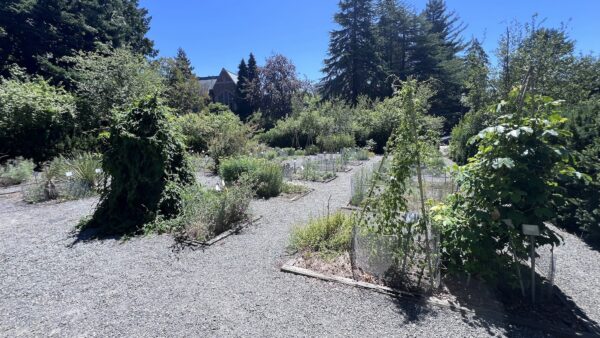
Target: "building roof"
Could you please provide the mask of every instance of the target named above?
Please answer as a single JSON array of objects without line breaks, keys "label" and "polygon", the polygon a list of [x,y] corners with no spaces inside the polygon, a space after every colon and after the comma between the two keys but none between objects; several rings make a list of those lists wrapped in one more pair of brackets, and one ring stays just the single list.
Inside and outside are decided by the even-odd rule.
[{"label": "building roof", "polygon": [[198,78],[201,86],[201,92],[204,94],[208,95],[210,91],[214,86],[218,78],[218,76],[208,76],[206,77],[200,77]]},{"label": "building roof", "polygon": [[234,84],[237,84],[238,80],[238,75],[225,69],[226,68],[223,68],[218,76],[214,76],[198,77],[201,86],[201,90],[203,94],[209,94],[210,90],[212,90],[215,84],[221,76],[221,75],[225,74],[231,79]]}]

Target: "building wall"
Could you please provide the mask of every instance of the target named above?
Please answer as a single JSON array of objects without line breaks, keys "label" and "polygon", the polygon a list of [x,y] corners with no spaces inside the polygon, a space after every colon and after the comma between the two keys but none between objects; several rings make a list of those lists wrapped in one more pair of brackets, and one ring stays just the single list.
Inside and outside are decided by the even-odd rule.
[{"label": "building wall", "polygon": [[228,105],[232,110],[236,110],[236,102],[235,97],[236,89],[236,85],[225,71],[222,71],[214,85],[212,89],[212,97],[215,102],[219,102],[223,104]]}]

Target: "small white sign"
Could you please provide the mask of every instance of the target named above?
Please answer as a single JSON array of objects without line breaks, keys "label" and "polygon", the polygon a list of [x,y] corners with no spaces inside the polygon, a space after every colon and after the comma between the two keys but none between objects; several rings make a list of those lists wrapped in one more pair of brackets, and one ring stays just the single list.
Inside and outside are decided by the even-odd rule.
[{"label": "small white sign", "polygon": [[539,236],[540,234],[539,226],[538,225],[524,224],[523,223],[522,228],[523,234],[531,236]]}]

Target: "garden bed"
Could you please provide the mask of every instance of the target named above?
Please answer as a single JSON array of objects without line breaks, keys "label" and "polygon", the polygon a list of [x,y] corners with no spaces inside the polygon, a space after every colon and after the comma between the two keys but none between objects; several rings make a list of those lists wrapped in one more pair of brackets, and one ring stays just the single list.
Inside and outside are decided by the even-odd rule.
[{"label": "garden bed", "polygon": [[261,220],[263,216],[259,216],[241,223],[209,239],[203,241],[192,239],[187,236],[183,235],[179,236],[175,236],[175,246],[180,248],[183,247],[190,247],[194,248],[211,246],[232,235],[238,233],[243,229],[252,225]]},{"label": "garden bed", "polygon": [[374,276],[360,271],[351,272],[350,255],[346,252],[340,256],[324,259],[316,255],[304,255],[294,258],[282,265],[281,271],[364,289],[386,294],[415,302],[444,307],[464,313],[469,312],[479,316],[508,322],[537,329],[552,334],[562,336],[576,336],[591,337],[600,334],[598,330],[594,325],[574,304],[566,302],[560,290],[554,286],[550,286],[542,282],[544,289],[552,292],[533,305],[526,299],[498,291],[492,291],[482,283],[473,281],[467,282],[458,278],[445,277],[439,289],[432,293],[409,291],[389,286]]}]

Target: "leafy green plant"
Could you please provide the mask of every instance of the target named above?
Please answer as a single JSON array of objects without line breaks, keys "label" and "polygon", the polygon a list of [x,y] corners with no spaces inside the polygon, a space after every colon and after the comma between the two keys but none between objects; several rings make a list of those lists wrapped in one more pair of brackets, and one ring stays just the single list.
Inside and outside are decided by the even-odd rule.
[{"label": "leafy green plant", "polygon": [[[428,218],[428,210],[423,182],[423,167],[429,162],[432,155],[437,157],[439,136],[441,125],[426,115],[429,106],[428,101],[433,94],[429,87],[410,78],[395,88],[394,96],[387,101],[389,108],[396,110],[397,124],[387,146],[388,152],[384,158],[391,157],[388,173],[389,179],[374,207],[373,214],[369,213],[371,206],[367,204],[363,211],[359,224],[363,224],[367,230],[383,235],[395,237],[397,241],[394,253],[395,262],[401,273],[406,273],[410,269],[427,270],[430,283],[430,287],[434,287],[437,274],[437,254],[434,250],[433,230]],[[412,177],[416,176],[419,201],[418,210],[409,210],[408,197]],[[409,211],[421,214],[416,221],[406,217]],[[372,195],[374,184],[372,183],[368,196]]]},{"label": "leafy green plant", "polygon": [[355,147],[355,140],[353,135],[347,134],[334,134],[332,135],[319,135],[317,138],[317,144],[322,152],[331,153],[335,153],[345,148]]},{"label": "leafy green plant", "polygon": [[[511,93],[510,100],[499,105],[502,114],[494,125],[478,133],[478,152],[466,165],[460,168],[457,178],[459,185],[459,191],[450,197],[449,203],[434,208],[434,219],[442,230],[444,259],[449,271],[466,271],[496,284],[499,276],[509,271],[517,271],[521,260],[527,259],[531,243],[521,231],[522,224],[534,224],[539,226],[541,235],[536,238],[536,246],[559,244],[560,240],[557,234],[544,224],[556,217],[556,189],[558,176],[581,175],[568,165],[568,152],[564,145],[571,134],[563,128],[565,120],[560,114],[560,103],[547,97],[526,95],[515,90]],[[511,282],[517,281],[516,273],[511,275]]]},{"label": "leafy green plant", "polygon": [[450,151],[450,158],[459,164],[466,164],[468,159],[477,153],[477,138],[472,139],[482,130],[494,121],[496,114],[488,112],[488,110],[482,110],[480,111],[471,111],[465,114],[458,124],[452,129],[449,147]]},{"label": "leafy green plant", "polygon": [[6,186],[19,184],[28,181],[33,175],[33,171],[35,166],[33,161],[24,159],[21,157],[11,160],[7,161],[4,165],[0,166],[0,186]]},{"label": "leafy green plant", "polygon": [[259,159],[251,157],[244,156],[240,157],[234,157],[223,160],[220,167],[220,176],[228,184],[238,181],[242,176],[246,175],[248,179],[252,181],[253,188],[257,196],[267,198],[278,196],[281,193],[283,185],[283,170],[279,164],[263,159]]},{"label": "leafy green plant", "polygon": [[70,139],[73,135],[75,128],[76,110],[74,97],[62,88],[51,85],[48,81],[41,78],[29,78],[17,70],[11,79],[0,79],[0,153],[7,155],[11,158],[20,156],[31,159],[39,163],[47,160],[69,148]]},{"label": "leafy green plant", "polygon": [[183,187],[193,182],[193,178],[183,145],[177,137],[169,121],[167,110],[156,97],[148,97],[138,102],[134,107],[119,118],[119,122],[112,127],[109,142],[110,146],[103,159],[103,169],[110,177],[110,184],[102,195],[101,200],[92,218],[83,228],[98,228],[100,232],[108,234],[129,234],[139,232],[145,224],[154,222],[157,218],[170,219],[177,216],[181,208],[181,192]]},{"label": "leafy green plant", "polygon": [[198,153],[208,153],[218,167],[219,163],[222,158],[242,154],[246,148],[250,131],[239,119],[239,117],[231,112],[226,106],[222,107],[216,104],[211,104],[199,114],[187,114],[177,118],[177,124],[181,132],[184,136],[184,140],[189,149]]},{"label": "leafy green plant", "polygon": [[290,240],[290,249],[301,252],[312,252],[317,253],[325,257],[334,255],[338,255],[350,250],[350,244],[352,236],[353,217],[340,212],[327,216],[310,220],[306,226],[298,226],[293,230]]}]

